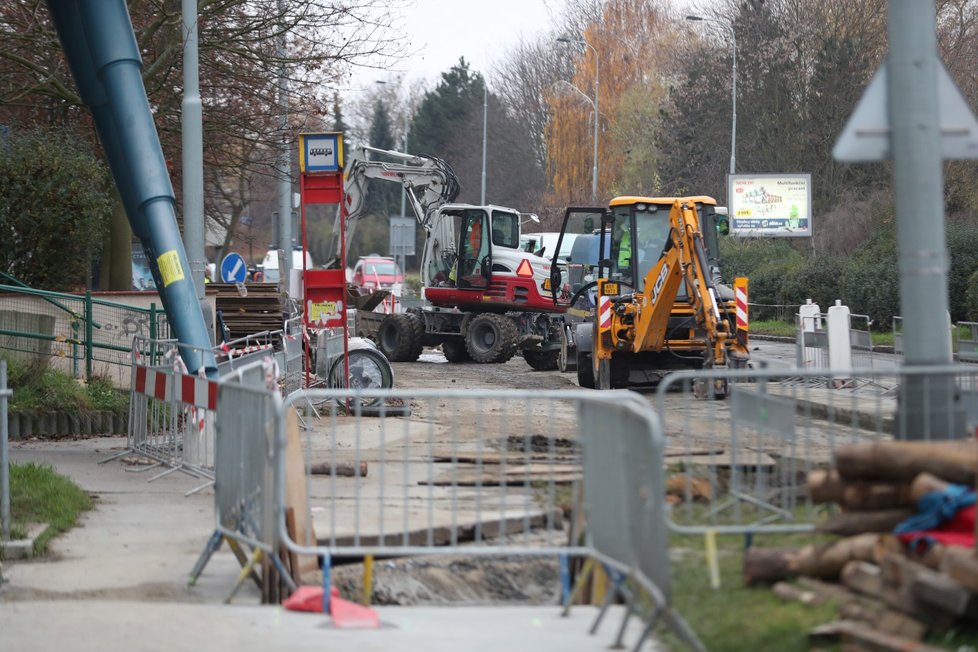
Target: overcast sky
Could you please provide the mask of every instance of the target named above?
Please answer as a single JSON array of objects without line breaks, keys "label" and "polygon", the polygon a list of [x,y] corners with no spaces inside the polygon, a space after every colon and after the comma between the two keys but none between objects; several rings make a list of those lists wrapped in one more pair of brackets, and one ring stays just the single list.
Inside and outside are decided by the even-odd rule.
[{"label": "overcast sky", "polygon": [[403,73],[409,81],[424,79],[429,87],[433,87],[444,73],[463,56],[470,64],[470,68],[487,76],[492,62],[502,59],[505,53],[515,45],[521,35],[530,35],[546,31],[552,22],[552,16],[559,12],[565,0],[414,0],[413,6],[406,10],[400,22],[407,36],[407,51],[411,54],[387,71],[363,69],[355,73],[350,83],[350,90],[356,90],[388,76]]}]

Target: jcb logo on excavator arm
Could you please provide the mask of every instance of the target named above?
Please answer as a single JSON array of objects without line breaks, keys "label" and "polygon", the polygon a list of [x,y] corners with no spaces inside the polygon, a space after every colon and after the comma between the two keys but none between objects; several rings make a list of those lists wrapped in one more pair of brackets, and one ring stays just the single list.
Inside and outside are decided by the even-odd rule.
[{"label": "jcb logo on excavator arm", "polygon": [[669,264],[664,264],[658,276],[652,289],[652,294],[651,301],[653,305],[657,302],[669,272]]}]

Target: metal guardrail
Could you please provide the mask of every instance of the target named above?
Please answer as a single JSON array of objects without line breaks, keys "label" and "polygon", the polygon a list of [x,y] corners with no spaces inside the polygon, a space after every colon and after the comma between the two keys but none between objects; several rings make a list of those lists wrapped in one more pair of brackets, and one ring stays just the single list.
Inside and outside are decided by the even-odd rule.
[{"label": "metal guardrail", "polygon": [[[967,364],[943,367],[903,369],[702,371],[671,374],[658,386],[656,399],[669,445],[666,450],[667,492],[673,507],[667,520],[671,529],[687,534],[812,531],[827,515],[812,503],[805,486],[809,471],[829,465],[835,448],[842,444],[892,439],[896,433],[908,439],[974,438],[978,424],[978,370]],[[696,400],[696,387],[725,383],[730,393],[726,401]],[[944,424],[953,432],[936,432],[941,423],[918,419],[919,414],[945,414]],[[909,432],[919,423],[926,424],[923,431]]]},{"label": "metal guardrail", "polygon": [[[662,457],[664,446],[660,424],[649,405],[631,393],[575,391],[526,393],[518,391],[385,391],[303,390],[286,397],[285,411],[319,405],[317,414],[305,414],[307,428],[303,437],[296,428],[280,428],[274,455],[279,539],[292,554],[322,560],[325,610],[328,606],[332,559],[375,555],[582,556],[604,564],[616,578],[604,608],[619,594],[629,606],[626,619],[642,612],[635,595],[623,587],[628,577],[656,607],[643,639],[661,617],[693,650],[703,646],[670,604],[670,570],[663,498]],[[314,466],[347,472],[353,477],[286,475],[298,454],[306,471]],[[295,513],[314,514],[307,526],[288,527],[285,516],[291,506]],[[379,403],[367,419],[360,406]],[[295,503],[295,492],[313,497]],[[586,519],[586,536],[581,539],[581,519]],[[572,500],[582,490],[583,503]]]},{"label": "metal guardrail", "polygon": [[80,295],[51,292],[13,285],[0,285],[0,349],[7,350],[22,358],[44,357],[63,362],[66,371],[77,377],[84,375],[88,380],[99,371],[97,364],[129,366],[132,337],[139,336],[153,339],[170,337],[165,313],[152,305],[146,309],[92,297],[91,292]]}]

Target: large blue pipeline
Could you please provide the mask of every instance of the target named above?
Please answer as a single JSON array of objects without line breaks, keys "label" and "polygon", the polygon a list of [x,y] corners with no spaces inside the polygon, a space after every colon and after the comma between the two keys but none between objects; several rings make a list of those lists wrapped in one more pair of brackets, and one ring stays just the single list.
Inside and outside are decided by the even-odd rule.
[{"label": "large blue pipeline", "polygon": [[84,103],[89,107],[132,228],[142,244],[173,333],[179,341],[205,351],[203,355],[184,349],[182,353],[189,371],[195,375],[202,366],[209,377],[216,378],[217,368],[208,331],[197,295],[176,219],[175,198],[141,75],[141,60],[134,31],[124,0],[48,0],[48,5],[66,57]]}]

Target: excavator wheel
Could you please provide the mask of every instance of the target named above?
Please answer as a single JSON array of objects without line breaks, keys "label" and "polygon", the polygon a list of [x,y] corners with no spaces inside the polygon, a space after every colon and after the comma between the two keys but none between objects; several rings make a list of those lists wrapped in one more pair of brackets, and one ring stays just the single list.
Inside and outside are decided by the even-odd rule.
[{"label": "excavator wheel", "polygon": [[405,362],[416,361],[422,352],[422,338],[425,327],[419,316],[409,313],[387,315],[381,323],[377,335],[379,348],[390,361],[399,362]]},{"label": "excavator wheel", "polygon": [[557,367],[559,371],[566,372],[575,371],[577,368],[577,357],[573,353],[568,340],[567,327],[565,327],[564,331],[561,335],[560,342],[560,348],[558,352],[558,356]]},{"label": "excavator wheel", "polygon": [[560,351],[556,350],[538,351],[540,350],[523,350],[522,355],[529,366],[533,369],[539,371],[543,371],[554,370],[558,368],[558,358]]},{"label": "excavator wheel", "polygon": [[595,379],[592,364],[592,355],[590,351],[585,352],[578,348],[576,358],[578,385],[583,388],[595,389]]},{"label": "excavator wheel", "polygon": [[484,313],[476,316],[469,323],[465,338],[466,349],[473,360],[480,363],[504,363],[513,357],[517,348],[518,340],[518,333],[516,325],[513,321],[504,315],[492,313]]},{"label": "excavator wheel", "polygon": [[443,353],[448,361],[454,363],[460,363],[472,360],[470,356],[463,340],[457,339],[447,339],[441,343]]}]

